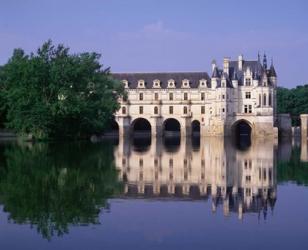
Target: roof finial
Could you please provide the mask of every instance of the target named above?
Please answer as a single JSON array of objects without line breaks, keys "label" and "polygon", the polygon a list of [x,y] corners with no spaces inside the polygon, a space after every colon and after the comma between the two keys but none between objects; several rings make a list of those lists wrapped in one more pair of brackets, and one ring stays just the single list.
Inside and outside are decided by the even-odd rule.
[{"label": "roof finial", "polygon": [[267,60],[265,52],[264,53],[263,62],[263,66],[266,70],[267,68]]},{"label": "roof finial", "polygon": [[258,61],[260,64],[260,55],[258,50]]},{"label": "roof finial", "polygon": [[271,57],[271,66],[273,66],[273,57]]}]

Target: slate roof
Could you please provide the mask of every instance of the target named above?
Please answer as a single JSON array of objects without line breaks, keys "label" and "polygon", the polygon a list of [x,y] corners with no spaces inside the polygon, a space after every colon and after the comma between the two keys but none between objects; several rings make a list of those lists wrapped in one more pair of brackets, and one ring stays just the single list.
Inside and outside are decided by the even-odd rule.
[{"label": "slate roof", "polygon": [[161,88],[167,88],[169,80],[173,79],[175,82],[175,88],[181,88],[182,82],[184,79],[188,79],[190,84],[190,88],[198,88],[200,79],[207,79],[207,87],[210,87],[210,79],[209,75],[205,72],[161,72],[159,73],[113,73],[112,75],[115,79],[120,80],[127,80],[130,88],[137,88],[139,80],[145,80],[145,88],[153,88],[153,81],[157,79],[161,81],[160,82]]},{"label": "slate roof", "polygon": [[244,81],[244,71],[246,71],[248,67],[249,67],[253,74],[253,78],[256,79],[260,79],[264,72],[264,68],[263,67],[259,61],[249,61],[243,60],[243,65],[242,70],[239,70],[238,65],[238,61],[230,61],[229,68],[229,74],[233,77],[235,77],[234,74],[236,74],[236,79],[237,77],[239,85],[243,85]]}]

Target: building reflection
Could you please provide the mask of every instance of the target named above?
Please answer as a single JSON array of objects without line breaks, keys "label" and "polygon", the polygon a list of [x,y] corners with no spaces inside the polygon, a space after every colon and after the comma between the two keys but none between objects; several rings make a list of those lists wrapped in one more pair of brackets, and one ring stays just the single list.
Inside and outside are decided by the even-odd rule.
[{"label": "building reflection", "polygon": [[275,154],[276,146],[272,140],[254,140],[249,148],[242,150],[237,149],[232,142],[226,139],[217,137],[204,137],[199,140],[184,137],[177,139],[150,138],[145,141],[136,140],[132,141],[125,138],[120,138],[118,146],[115,150],[116,165],[119,170],[119,177],[125,185],[124,195],[128,197],[175,199],[200,199],[212,201],[212,212],[216,211],[220,205],[225,216],[236,212],[241,220],[244,213],[258,213],[266,218],[268,208],[273,209],[276,199],[276,181]]}]

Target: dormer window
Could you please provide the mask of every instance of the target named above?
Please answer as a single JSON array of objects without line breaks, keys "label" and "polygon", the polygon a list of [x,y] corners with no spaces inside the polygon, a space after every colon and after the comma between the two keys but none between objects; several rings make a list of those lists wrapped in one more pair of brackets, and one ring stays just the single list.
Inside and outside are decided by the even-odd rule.
[{"label": "dormer window", "polygon": [[184,79],[182,82],[182,88],[189,88],[189,80],[188,79]]},{"label": "dormer window", "polygon": [[145,88],[145,81],[143,80],[139,80],[138,83],[138,88]]},{"label": "dormer window", "polygon": [[160,88],[161,87],[160,84],[160,80],[157,79],[153,81],[153,88]]},{"label": "dormer window", "polygon": [[169,79],[171,80],[168,80],[168,88],[175,88],[175,81],[173,79]]},{"label": "dormer window", "polygon": [[251,86],[251,78],[246,78],[245,81],[245,85],[247,86]]},{"label": "dormer window", "polygon": [[201,79],[199,82],[199,87],[207,87],[206,82],[208,82],[204,79]]},{"label": "dormer window", "polygon": [[128,81],[126,80],[122,80],[122,82],[124,86],[124,88],[128,88],[129,86],[128,85]]}]

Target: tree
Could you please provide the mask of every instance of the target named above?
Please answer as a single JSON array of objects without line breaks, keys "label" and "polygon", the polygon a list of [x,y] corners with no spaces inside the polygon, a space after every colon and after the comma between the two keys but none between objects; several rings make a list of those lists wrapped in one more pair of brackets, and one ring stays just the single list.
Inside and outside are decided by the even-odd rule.
[{"label": "tree", "polygon": [[294,125],[299,125],[299,120],[298,118],[300,114],[308,113],[308,85],[304,85],[302,86],[298,86],[295,88],[289,89],[285,88],[281,88],[281,87],[277,89],[277,112],[280,113],[289,113],[292,117],[292,121]]},{"label": "tree", "polygon": [[6,115],[6,126],[20,134],[32,134],[38,138],[51,138],[88,136],[94,133],[102,133],[113,114],[119,107],[117,100],[124,92],[122,84],[112,78],[109,69],[103,69],[103,66],[99,63],[100,55],[95,53],[70,54],[69,49],[61,45],[54,46],[50,40],[38,49],[36,54],[26,55],[24,51],[20,49],[16,49],[6,65],[3,66],[0,74],[3,105]]}]

